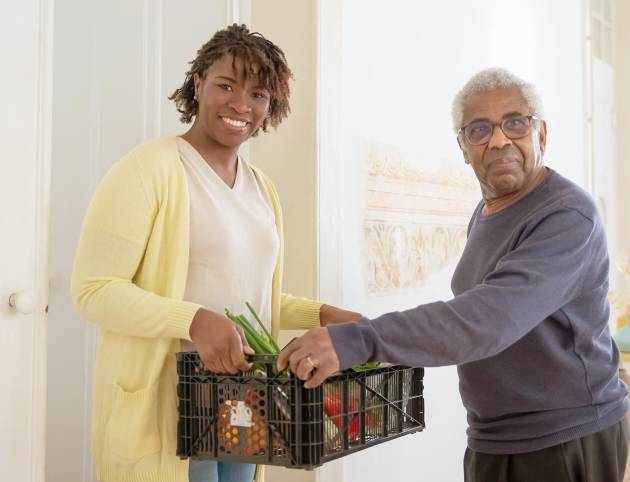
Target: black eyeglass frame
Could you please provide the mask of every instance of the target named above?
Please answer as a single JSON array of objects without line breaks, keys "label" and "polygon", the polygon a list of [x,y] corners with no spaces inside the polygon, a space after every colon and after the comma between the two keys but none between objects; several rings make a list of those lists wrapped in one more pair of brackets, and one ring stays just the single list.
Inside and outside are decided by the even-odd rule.
[{"label": "black eyeglass frame", "polygon": [[[457,133],[458,142],[461,144],[461,140],[465,139],[468,144],[475,146],[487,144],[494,133],[494,128],[498,126],[506,137],[512,140],[524,138],[530,133],[533,121],[542,121],[542,119],[534,115],[525,115],[521,116],[511,116],[503,119],[498,123],[493,123],[489,121],[483,121],[491,125],[492,129],[490,136],[486,141],[477,143],[472,143],[465,134],[465,129],[472,124],[479,121],[473,121],[459,129]],[[516,137],[508,135],[503,128],[503,123],[512,120],[520,118],[527,118],[529,122],[528,126],[529,128],[525,134]]]}]

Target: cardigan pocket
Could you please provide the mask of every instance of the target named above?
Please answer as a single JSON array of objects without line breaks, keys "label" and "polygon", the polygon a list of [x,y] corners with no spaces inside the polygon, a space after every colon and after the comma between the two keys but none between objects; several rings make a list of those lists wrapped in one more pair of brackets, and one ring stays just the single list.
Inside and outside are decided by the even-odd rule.
[{"label": "cardigan pocket", "polygon": [[127,392],[116,383],[112,412],[107,431],[107,442],[114,453],[126,459],[137,459],[161,451],[161,442],[158,421],[157,384],[132,392]]}]

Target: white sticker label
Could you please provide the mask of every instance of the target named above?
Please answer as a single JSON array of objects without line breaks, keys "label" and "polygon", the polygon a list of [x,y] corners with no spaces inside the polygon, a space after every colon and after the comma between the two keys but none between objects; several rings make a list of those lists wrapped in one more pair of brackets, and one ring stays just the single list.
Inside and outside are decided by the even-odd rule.
[{"label": "white sticker label", "polygon": [[237,401],[237,405],[234,406],[228,402],[226,402],[230,407],[231,413],[230,422],[232,426],[237,426],[249,428],[253,426],[252,417],[252,411],[247,405],[244,401]]}]

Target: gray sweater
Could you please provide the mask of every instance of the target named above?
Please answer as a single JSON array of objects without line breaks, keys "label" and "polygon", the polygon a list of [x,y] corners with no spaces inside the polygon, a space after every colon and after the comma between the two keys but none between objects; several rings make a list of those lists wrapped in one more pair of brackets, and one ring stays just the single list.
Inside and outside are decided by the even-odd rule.
[{"label": "gray sweater", "polygon": [[389,313],[374,319],[328,326],[342,368],[373,360],[417,366],[458,365],[461,396],[468,415],[468,445],[473,450],[495,454],[529,452],[561,443],[604,429],[622,418],[628,408],[626,387],[618,378],[619,355],[608,328],[609,308],[607,300],[609,263],[604,230],[593,202],[583,190],[551,169],[544,182],[520,201],[495,214],[482,216],[480,202],[469,224],[467,243],[452,280],[453,299],[427,304],[405,311]]}]

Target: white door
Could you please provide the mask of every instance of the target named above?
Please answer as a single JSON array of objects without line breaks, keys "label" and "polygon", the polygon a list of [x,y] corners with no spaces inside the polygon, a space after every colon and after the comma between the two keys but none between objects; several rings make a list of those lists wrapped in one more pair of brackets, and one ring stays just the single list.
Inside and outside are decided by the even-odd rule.
[{"label": "white door", "polygon": [[0,223],[2,235],[0,239],[0,375],[2,382],[0,393],[0,480],[15,482],[44,482],[45,385],[47,278],[47,232],[50,149],[50,92],[51,2],[36,0],[24,0],[1,6],[0,14],[0,55],[3,65],[0,81],[0,134],[2,149],[0,160]]},{"label": "white door", "polygon": [[48,379],[47,406],[46,482],[93,482],[94,474],[90,445],[91,396],[96,342],[96,327],[77,316],[69,295],[69,282],[74,254],[85,210],[98,182],[113,163],[134,146],[149,138],[179,133],[185,130],[173,105],[167,98],[183,81],[188,65],[201,45],[217,30],[234,21],[246,21],[249,14],[249,0],[112,0],[55,0],[54,14],[55,24],[54,39],[53,106],[50,243],[50,299],[47,368]]}]

